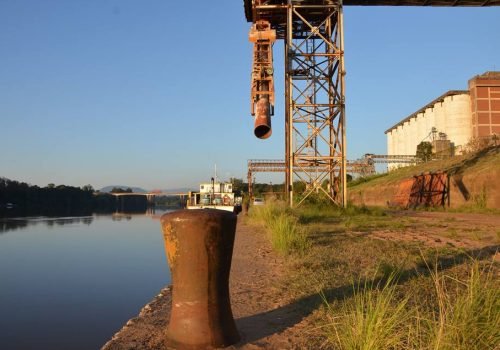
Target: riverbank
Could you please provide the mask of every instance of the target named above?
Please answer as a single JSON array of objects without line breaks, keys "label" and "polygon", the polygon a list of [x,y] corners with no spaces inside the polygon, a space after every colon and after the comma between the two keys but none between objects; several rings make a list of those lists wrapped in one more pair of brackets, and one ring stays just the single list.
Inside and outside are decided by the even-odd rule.
[{"label": "riverbank", "polygon": [[[500,216],[492,214],[479,214],[408,211],[390,211],[380,208],[350,208],[342,210],[325,207],[307,207],[299,210],[277,209],[273,218],[290,217],[297,230],[307,235],[306,251],[292,250],[286,254],[278,254],[270,247],[270,227],[253,215],[249,218],[240,216],[237,229],[230,281],[232,309],[242,341],[228,349],[350,349],[344,345],[350,340],[338,336],[337,331],[346,336],[349,330],[355,330],[349,323],[355,313],[356,303],[377,302],[386,290],[390,292],[383,315],[372,315],[380,318],[383,326],[394,310],[400,310],[401,320],[394,329],[381,329],[388,333],[383,337],[375,331],[376,338],[399,342],[401,349],[446,349],[432,346],[437,341],[452,342],[456,340],[437,338],[433,331],[439,327],[444,328],[440,337],[452,337],[453,324],[439,324],[440,320],[453,321],[455,307],[469,287],[480,287],[481,293],[486,292],[489,301],[499,299],[498,278],[490,279],[499,273]],[[164,289],[137,317],[131,320],[101,349],[108,350],[139,349],[144,350],[163,349],[163,332],[167,326],[170,307],[170,289]],[[492,345],[500,335],[495,330],[500,318],[496,305],[485,311],[482,300],[476,307],[459,316],[466,319],[484,313],[494,318],[481,323],[468,323],[468,329],[486,326],[494,338],[488,340]],[[369,338],[361,333],[352,337],[358,342]],[[387,349],[385,344],[372,349]],[[455,349],[473,349],[469,347],[451,347]],[[392,284],[384,289],[387,280]],[[454,291],[448,295],[442,291]],[[370,306],[362,305],[362,311]],[[472,336],[474,332],[463,333]],[[422,324],[414,324],[415,319]]]}]

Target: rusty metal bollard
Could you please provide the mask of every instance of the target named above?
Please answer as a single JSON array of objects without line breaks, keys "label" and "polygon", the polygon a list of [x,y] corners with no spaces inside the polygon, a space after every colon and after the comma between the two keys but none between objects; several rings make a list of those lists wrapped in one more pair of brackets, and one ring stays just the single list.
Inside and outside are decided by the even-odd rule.
[{"label": "rusty metal bollard", "polygon": [[173,282],[172,305],[170,319],[166,334],[167,340],[167,345],[180,349],[203,349],[213,347],[224,347],[238,342],[240,338],[233,317],[230,303],[229,288],[229,278],[235,234],[237,216],[231,212],[211,209],[201,209],[197,210],[182,210],[165,214],[161,217],[161,222],[166,252]]}]

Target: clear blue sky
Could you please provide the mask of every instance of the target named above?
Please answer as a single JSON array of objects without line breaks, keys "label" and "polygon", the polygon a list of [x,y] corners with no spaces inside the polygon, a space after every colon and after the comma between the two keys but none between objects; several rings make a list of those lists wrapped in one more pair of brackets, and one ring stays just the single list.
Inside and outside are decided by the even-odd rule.
[{"label": "clear blue sky", "polygon": [[[251,44],[246,40],[249,26],[244,17],[242,0],[175,2],[164,0],[0,0],[0,176],[44,186],[50,183],[79,186],[90,184],[97,188],[112,184],[138,186],[148,189],[193,186],[210,178],[215,162],[221,177],[246,177],[246,159],[261,158],[283,158],[284,142],[282,41],[274,45],[278,96],[273,121],[274,131],[271,140],[262,141],[253,137],[252,120],[249,114],[249,85],[251,62]],[[468,79],[487,70],[500,70],[500,8],[429,8],[351,7],[345,9],[345,17],[348,159],[355,159],[368,152],[386,153],[385,129],[448,90],[466,88]],[[280,178],[261,175],[256,180],[279,182]]]}]

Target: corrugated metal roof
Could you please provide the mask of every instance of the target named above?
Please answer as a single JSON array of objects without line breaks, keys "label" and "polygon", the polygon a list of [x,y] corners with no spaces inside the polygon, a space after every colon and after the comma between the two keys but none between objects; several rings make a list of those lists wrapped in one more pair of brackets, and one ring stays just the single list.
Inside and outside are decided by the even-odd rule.
[{"label": "corrugated metal roof", "polygon": [[401,125],[413,118],[417,116],[418,114],[423,112],[428,108],[429,108],[433,107],[436,103],[443,102],[446,97],[451,96],[458,95],[469,94],[469,90],[451,90],[435,99],[434,100],[418,110],[399,122],[388,129],[384,132],[386,134]]}]

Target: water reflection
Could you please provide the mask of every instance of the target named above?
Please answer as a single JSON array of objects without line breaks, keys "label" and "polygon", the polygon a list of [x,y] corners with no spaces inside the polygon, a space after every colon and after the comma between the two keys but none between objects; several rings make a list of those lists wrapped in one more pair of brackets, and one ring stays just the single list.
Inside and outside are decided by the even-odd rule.
[{"label": "water reflection", "polygon": [[131,220],[135,217],[149,217],[154,220],[160,220],[161,216],[166,212],[180,209],[182,208],[174,209],[162,207],[152,207],[143,212],[129,212],[131,211],[123,212],[116,212],[111,215],[113,221],[119,221],[123,220],[127,221]]},{"label": "water reflection", "polygon": [[0,234],[2,234],[10,231],[21,230],[25,229],[30,226],[45,225],[49,227],[58,226],[70,225],[75,224],[91,225],[95,217],[91,216],[87,216],[85,217],[72,217],[58,218],[38,217],[16,218],[6,218],[0,219]]},{"label": "water reflection", "polygon": [[129,214],[116,213],[112,215],[112,220],[115,221],[127,220],[128,221],[132,219],[132,215],[130,214]]},{"label": "water reflection", "polygon": [[83,349],[98,349],[130,318],[136,316],[139,310],[170,281],[159,222],[155,219],[162,214],[158,211],[144,215],[132,214],[98,215],[79,217],[40,217],[0,219],[0,250],[0,339],[0,349]]},{"label": "water reflection", "polygon": [[110,217],[114,221],[130,221],[134,216],[139,217],[149,217],[158,221],[162,214],[166,212],[166,209],[161,207],[153,207],[148,209],[145,211],[119,212],[104,214],[96,214],[89,216],[65,217],[55,217],[37,216],[27,217],[5,218],[0,218],[0,234],[12,231],[25,229],[30,226],[34,226],[42,224],[49,227],[80,224],[91,225],[95,218],[102,217]]}]

